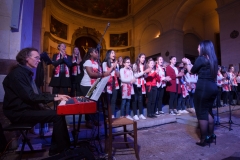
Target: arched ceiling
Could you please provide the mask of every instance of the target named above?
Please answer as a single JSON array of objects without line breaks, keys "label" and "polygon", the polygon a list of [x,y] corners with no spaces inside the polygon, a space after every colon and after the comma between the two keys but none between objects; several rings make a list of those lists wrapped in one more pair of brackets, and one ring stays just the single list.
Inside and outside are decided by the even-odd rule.
[{"label": "arched ceiling", "polygon": [[128,0],[59,0],[62,4],[74,10],[75,11],[79,12],[92,16],[104,18],[120,18],[125,17],[128,15],[128,11],[129,5]]},{"label": "arched ceiling", "polygon": [[193,14],[201,16],[203,16],[203,17],[215,11],[216,12],[217,5],[216,0],[203,0],[202,2],[198,4],[193,8],[189,14]]}]

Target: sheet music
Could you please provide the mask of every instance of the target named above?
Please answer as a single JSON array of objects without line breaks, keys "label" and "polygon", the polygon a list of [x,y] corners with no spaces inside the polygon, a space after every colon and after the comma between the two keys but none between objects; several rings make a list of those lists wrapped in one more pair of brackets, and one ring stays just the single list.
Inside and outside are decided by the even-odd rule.
[{"label": "sheet music", "polygon": [[66,103],[66,101],[62,100],[59,104],[59,106],[67,104]]},{"label": "sheet music", "polygon": [[102,93],[110,77],[111,76],[106,76],[108,77],[99,78],[96,80],[89,90],[86,96],[84,96],[92,100],[97,101]]}]

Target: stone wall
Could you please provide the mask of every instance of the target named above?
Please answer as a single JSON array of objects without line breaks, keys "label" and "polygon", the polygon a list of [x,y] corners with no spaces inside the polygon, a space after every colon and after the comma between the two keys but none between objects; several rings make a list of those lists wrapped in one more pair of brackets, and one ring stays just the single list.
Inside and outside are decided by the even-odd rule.
[{"label": "stone wall", "polygon": [[234,30],[238,32],[240,32],[240,11],[239,9],[240,5],[240,1],[235,1],[227,5],[225,5],[217,9],[219,15],[220,21],[220,28],[221,30],[220,35],[221,53],[222,61],[222,65],[227,66],[228,68],[229,64],[233,64],[235,68],[235,71],[239,71],[239,67],[240,61],[239,62],[240,50],[240,34],[239,36],[235,38],[231,38],[230,35]]}]

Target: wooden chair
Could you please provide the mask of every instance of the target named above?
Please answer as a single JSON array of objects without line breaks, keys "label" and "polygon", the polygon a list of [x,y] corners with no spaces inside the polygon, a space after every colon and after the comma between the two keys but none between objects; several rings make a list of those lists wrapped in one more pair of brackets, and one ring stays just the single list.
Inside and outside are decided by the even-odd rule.
[{"label": "wooden chair", "polygon": [[[141,159],[139,157],[139,156],[137,140],[137,122],[126,118],[125,117],[121,118],[112,118],[111,107],[107,107],[110,105],[108,103],[104,103],[102,106],[103,110],[104,123],[105,137],[105,150],[108,154],[108,158],[109,160],[113,158],[112,153],[113,155],[112,150],[113,144],[126,144],[126,145],[129,149],[129,144],[132,143],[133,143],[134,147],[135,155],[137,160]],[[124,141],[121,142],[113,141],[113,138],[116,136],[120,136],[123,135],[124,137]],[[129,135],[133,138],[133,142],[129,142],[127,140],[127,135]],[[132,125],[132,130],[127,130],[127,126],[130,125]],[[113,132],[113,129],[122,129],[119,131]],[[121,127],[123,128],[118,128]]]}]

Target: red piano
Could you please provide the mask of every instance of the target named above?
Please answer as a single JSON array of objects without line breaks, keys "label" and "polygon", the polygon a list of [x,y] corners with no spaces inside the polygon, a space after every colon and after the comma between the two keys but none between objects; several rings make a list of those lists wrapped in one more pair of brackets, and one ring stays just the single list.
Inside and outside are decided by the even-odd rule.
[{"label": "red piano", "polygon": [[57,108],[57,114],[60,115],[71,115],[88,114],[92,114],[97,112],[97,109],[96,102],[90,100],[84,97],[74,97],[69,99],[67,100],[69,101],[61,101]]},{"label": "red piano", "polygon": [[[73,129],[72,133],[74,140],[74,147],[76,147],[76,144],[78,140],[78,134],[80,130],[80,126],[82,114],[93,114],[97,113],[97,109],[96,102],[90,100],[84,97],[74,97],[69,99],[67,100],[69,101],[61,101],[57,108],[57,114],[60,115],[73,115]],[[76,129],[75,122],[75,115],[79,115],[77,128]]]}]

